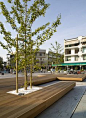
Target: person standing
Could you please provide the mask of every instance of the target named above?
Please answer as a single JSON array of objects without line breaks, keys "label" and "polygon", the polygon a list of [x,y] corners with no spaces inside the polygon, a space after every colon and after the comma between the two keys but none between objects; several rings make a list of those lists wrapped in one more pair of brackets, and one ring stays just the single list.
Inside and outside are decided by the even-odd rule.
[{"label": "person standing", "polygon": [[51,75],[53,73],[53,69],[51,67]]},{"label": "person standing", "polygon": [[42,69],[41,67],[41,74],[43,70]]}]

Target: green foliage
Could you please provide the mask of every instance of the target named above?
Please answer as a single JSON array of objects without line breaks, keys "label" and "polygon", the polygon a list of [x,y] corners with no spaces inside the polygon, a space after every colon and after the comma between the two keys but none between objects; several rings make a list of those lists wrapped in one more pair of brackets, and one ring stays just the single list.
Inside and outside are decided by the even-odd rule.
[{"label": "green foliage", "polygon": [[41,67],[40,63],[36,63],[34,66],[35,70],[40,70],[41,68]]},{"label": "green foliage", "polygon": [[3,58],[1,56],[0,59],[0,67],[2,70],[3,66],[3,64],[2,66],[3,62]]},{"label": "green foliage", "polygon": [[63,70],[66,71],[66,68]]},{"label": "green foliage", "polygon": [[76,66],[75,69],[76,70],[79,68]]},{"label": "green foliage", "polygon": [[[53,22],[50,26],[50,23],[49,22],[42,26],[34,30],[36,31],[32,31],[32,26],[33,24],[36,20],[38,18],[41,16],[45,16],[46,10],[48,9],[49,5],[50,4],[46,4],[45,0],[34,0],[32,5],[29,7],[28,5],[31,0],[7,0],[11,7],[12,8],[8,10],[6,5],[4,1],[2,2],[0,2],[0,6],[2,13],[5,18],[7,23],[10,24],[11,28],[17,32],[20,38],[21,36],[22,40],[23,41],[18,41],[19,45],[18,47],[19,53],[18,58],[19,62],[19,68],[26,68],[28,65],[32,69],[33,64],[34,66],[35,54],[39,49],[39,48],[45,41],[50,39],[52,35],[56,32],[56,28],[61,24],[60,19],[61,19],[61,15],[58,16],[55,22]],[[3,36],[3,39],[6,41],[7,45],[3,44],[3,40],[1,43],[0,41],[0,44],[3,48],[8,50],[11,54],[12,52],[12,47],[16,48],[16,40],[12,38],[11,32],[8,32],[5,28],[3,23],[1,21],[0,23],[0,32]],[[23,56],[24,56],[24,58],[20,58]],[[16,57],[15,55],[15,59],[16,61]],[[18,40],[20,40],[19,37]],[[31,73],[32,71],[32,70],[30,71]],[[31,74],[32,77],[32,72]]]},{"label": "green foliage", "polygon": [[51,42],[51,46],[53,46],[49,49],[50,51],[51,56],[52,54],[52,62],[56,64],[60,64],[60,63],[64,62],[64,57],[63,52],[62,54],[63,49],[61,45],[62,44],[59,44],[56,40],[55,42],[55,47]]}]

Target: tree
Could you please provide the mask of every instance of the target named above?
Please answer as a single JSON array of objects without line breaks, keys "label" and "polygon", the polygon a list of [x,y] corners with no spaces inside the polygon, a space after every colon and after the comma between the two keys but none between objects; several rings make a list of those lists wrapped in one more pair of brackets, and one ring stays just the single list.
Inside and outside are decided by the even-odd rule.
[{"label": "tree", "polygon": [[55,43],[55,47],[51,42],[51,46],[53,46],[49,49],[50,51],[51,56],[52,54],[52,62],[56,64],[60,64],[60,63],[64,62],[64,56],[62,52],[63,48],[62,48],[61,44],[59,44],[56,40]]},{"label": "tree", "polygon": [[[39,46],[43,44],[46,40],[49,40],[54,33],[55,31],[56,33],[56,28],[61,24],[60,21],[61,15],[58,16],[55,22],[54,21],[50,27],[50,22],[49,22],[42,26],[34,30],[36,31],[32,31],[33,24],[36,20],[38,18],[41,16],[45,16],[46,11],[49,6],[49,4],[47,4],[46,5],[45,0],[33,0],[35,1],[27,0],[7,0],[8,2],[11,6],[11,10],[8,10],[4,2],[0,2],[0,6],[2,11],[3,16],[5,16],[6,20],[6,22],[10,24],[13,30],[15,30],[23,40],[23,42],[20,41],[19,44],[18,48],[20,53],[18,57],[19,61],[21,59],[21,61],[18,63],[24,68],[25,78],[25,83],[28,83],[27,82],[27,70],[26,70],[28,65],[30,65],[30,73],[31,71],[30,83],[31,89],[32,87],[32,66],[34,62],[35,57],[35,53],[39,50]],[[1,46],[5,49],[6,49],[10,52],[12,52],[12,47],[16,47],[15,43],[15,39],[12,38],[11,33],[6,30],[2,22],[0,22],[0,26],[1,30],[0,33],[4,35],[3,38],[7,43],[7,45],[4,45],[3,42],[0,42]],[[33,3],[32,4],[29,8],[29,2]],[[25,89],[27,89],[27,85],[25,84]],[[24,56],[22,59],[21,58],[21,57],[23,54]]]},{"label": "tree", "polygon": [[3,64],[2,66],[3,62],[3,58],[1,56],[0,59],[0,69],[4,68],[3,67]]}]

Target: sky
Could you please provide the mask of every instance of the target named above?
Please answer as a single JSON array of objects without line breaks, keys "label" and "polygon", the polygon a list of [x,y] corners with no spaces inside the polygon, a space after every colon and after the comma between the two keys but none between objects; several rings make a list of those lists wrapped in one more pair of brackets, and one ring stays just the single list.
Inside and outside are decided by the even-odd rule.
[{"label": "sky", "polygon": [[[55,45],[55,41],[56,41],[61,44],[64,49],[64,39],[68,39],[75,38],[79,36],[86,36],[86,0],[45,0],[47,4],[48,2],[50,5],[46,12],[45,17],[41,17],[38,19],[36,21],[33,26],[33,30],[34,29],[47,23],[48,22],[52,23],[53,22],[54,22],[59,14],[61,14],[61,26],[60,24],[57,28],[57,32],[55,33],[54,34],[51,39],[45,42],[40,48],[42,49],[46,49],[47,52],[51,46],[51,42],[54,46]],[[6,61],[7,55],[6,56],[7,52],[8,51],[4,50],[1,46],[0,49],[0,56],[3,57],[3,60]],[[4,23],[5,27],[8,31],[11,30],[10,25],[5,22],[5,18],[1,15],[0,16],[0,21]],[[16,34],[13,30],[12,33],[13,37],[16,37]],[[0,33],[0,41],[3,41],[5,44],[2,37]],[[5,2],[5,3],[9,9],[9,5]],[[4,1],[8,1],[6,0]],[[1,1],[3,0],[0,0]]]}]

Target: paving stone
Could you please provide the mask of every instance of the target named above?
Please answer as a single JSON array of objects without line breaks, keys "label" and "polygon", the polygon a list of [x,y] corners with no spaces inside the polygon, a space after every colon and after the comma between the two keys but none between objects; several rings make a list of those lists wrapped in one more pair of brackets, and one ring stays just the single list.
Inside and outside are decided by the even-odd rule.
[{"label": "paving stone", "polygon": [[[72,90],[59,100],[56,102],[51,106],[44,111],[35,118],[70,118],[72,114],[74,111],[74,110],[82,97],[85,91],[86,87],[86,86],[82,85],[85,84],[86,84],[86,83],[77,82],[77,83],[76,87]],[[74,116],[72,117],[75,118],[86,118],[86,117],[83,116],[85,116],[85,112],[83,115],[81,114],[77,116],[77,114]],[[78,109],[81,110],[81,109],[82,108]],[[82,116],[84,117],[81,117]]]},{"label": "paving stone", "polygon": [[86,118],[86,91],[82,98],[80,102],[73,115],[72,118]]}]

